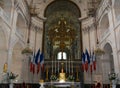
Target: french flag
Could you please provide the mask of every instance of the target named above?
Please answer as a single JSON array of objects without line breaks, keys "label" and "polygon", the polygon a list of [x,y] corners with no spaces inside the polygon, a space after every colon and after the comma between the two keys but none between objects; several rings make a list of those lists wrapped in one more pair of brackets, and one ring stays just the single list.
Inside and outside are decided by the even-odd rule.
[{"label": "french flag", "polygon": [[30,66],[30,72],[33,72],[34,75],[35,69],[35,53],[34,51],[33,56],[31,59]]},{"label": "french flag", "polygon": [[86,73],[88,70],[88,64],[90,64],[90,57],[87,49],[86,48],[85,57],[85,67]]},{"label": "french flag", "polygon": [[37,65],[37,75],[40,71],[40,58],[39,61]]},{"label": "french flag", "polygon": [[96,57],[94,51],[92,56],[93,62],[93,67],[95,71],[96,69]]},{"label": "french flag", "polygon": [[37,61],[37,75],[40,71],[40,55],[39,53],[39,57]]},{"label": "french flag", "polygon": [[92,75],[93,67],[93,59],[91,53],[90,54],[90,71]]},{"label": "french flag", "polygon": [[40,54],[40,50],[39,48],[35,57],[35,63],[37,66],[39,58]]},{"label": "french flag", "polygon": [[86,70],[85,69],[85,55],[83,51],[82,56],[82,71]]},{"label": "french flag", "polygon": [[41,70],[44,71],[44,56],[42,52],[40,55],[40,60]]}]

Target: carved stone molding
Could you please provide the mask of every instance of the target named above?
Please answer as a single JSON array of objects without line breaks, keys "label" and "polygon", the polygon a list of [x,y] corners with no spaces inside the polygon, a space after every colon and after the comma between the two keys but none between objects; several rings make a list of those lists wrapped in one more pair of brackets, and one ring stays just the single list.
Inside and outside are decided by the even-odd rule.
[{"label": "carved stone molding", "polygon": [[18,11],[19,10],[23,15],[27,23],[28,25],[30,21],[30,15],[28,9],[28,8],[25,3],[24,0],[20,1],[22,0],[15,0],[14,3],[14,8]]},{"label": "carved stone molding", "polygon": [[33,23],[31,25],[31,30],[36,31],[39,33],[41,33],[42,30],[43,32],[43,28]]},{"label": "carved stone molding", "polygon": [[97,17],[96,17],[98,21],[100,19],[103,13],[107,10],[109,13],[110,8],[111,10],[112,4],[111,0],[103,0],[100,5],[100,6],[97,11]]}]

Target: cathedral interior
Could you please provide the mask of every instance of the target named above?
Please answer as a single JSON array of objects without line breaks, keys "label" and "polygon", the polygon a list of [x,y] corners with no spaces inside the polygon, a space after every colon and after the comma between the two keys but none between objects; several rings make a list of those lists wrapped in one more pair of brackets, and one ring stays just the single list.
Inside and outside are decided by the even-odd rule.
[{"label": "cathedral interior", "polygon": [[120,88],[120,38],[120,0],[0,0],[0,61],[0,88]]}]

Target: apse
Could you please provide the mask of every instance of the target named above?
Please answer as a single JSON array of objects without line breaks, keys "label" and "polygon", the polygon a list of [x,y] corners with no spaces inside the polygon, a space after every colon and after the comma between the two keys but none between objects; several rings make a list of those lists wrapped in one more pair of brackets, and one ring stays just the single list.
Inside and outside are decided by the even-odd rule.
[{"label": "apse", "polygon": [[[80,68],[81,62],[82,43],[81,22],[77,19],[81,17],[80,9],[78,8],[76,4],[75,5],[72,1],[62,0],[56,0],[58,1],[54,1],[47,6],[44,15],[46,19],[47,17],[47,19],[44,23],[43,41],[43,48],[45,64],[46,68],[45,67],[45,72],[49,74],[49,78],[47,75],[44,75],[46,79],[47,76],[50,81],[51,76],[53,76],[53,73],[58,79],[58,80],[55,81],[60,81],[59,79],[63,80],[66,81],[68,77],[69,79],[70,74],[73,74],[75,78],[76,73],[81,72],[82,75],[82,72]],[[61,79],[60,75],[63,75],[64,79]],[[77,77],[78,80],[80,76],[80,73]],[[68,74],[67,75],[67,76],[64,75]],[[78,69],[77,71],[75,70]],[[75,80],[76,82],[76,79]]]},{"label": "apse", "polygon": [[[75,54],[71,56],[75,57],[73,58],[80,59],[79,53],[81,52],[81,32],[80,21],[79,23],[78,19],[81,15],[79,8],[78,9],[77,5],[70,1],[60,0],[57,1],[55,1],[49,4],[45,11],[45,14],[44,14],[47,19],[47,20],[44,24],[44,49],[45,57],[46,59],[50,59],[52,55],[53,57],[57,56],[58,53],[61,52],[61,48],[59,47],[60,45],[60,40],[62,40],[65,44],[65,46],[63,50],[67,55],[70,55],[70,51],[71,52],[71,54]],[[57,26],[61,25],[60,22],[64,21],[63,23],[64,27],[63,25],[63,32],[66,33],[64,32],[68,33],[71,32],[71,34],[74,30],[75,35],[69,34],[70,35],[66,37],[72,38],[70,36],[74,37],[74,39],[71,43],[70,45],[69,39],[59,39],[51,40],[50,38],[52,34],[51,31],[52,32],[52,31],[56,31],[56,32],[52,33],[55,34],[54,33],[57,34],[57,32],[58,29],[58,36],[62,30],[62,28],[58,27]],[[55,35],[55,36],[52,37],[59,37]],[[71,51],[69,50],[73,49],[73,51]],[[62,32],[63,36],[64,36],[64,35]]]}]

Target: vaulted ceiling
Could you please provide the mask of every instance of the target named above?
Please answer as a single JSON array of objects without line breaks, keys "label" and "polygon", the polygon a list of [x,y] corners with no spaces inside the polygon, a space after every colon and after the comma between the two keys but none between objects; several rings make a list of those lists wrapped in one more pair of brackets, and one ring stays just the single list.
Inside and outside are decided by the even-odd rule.
[{"label": "vaulted ceiling", "polygon": [[[39,18],[37,19],[46,18],[46,20],[44,23],[44,48],[46,52],[44,53],[48,54],[45,56],[49,56],[53,53],[58,53],[61,49],[62,51],[64,50],[67,54],[69,53],[70,55],[70,52],[72,53],[75,55],[75,53],[79,53],[77,50],[81,48],[80,45],[82,44],[81,41],[82,37],[81,36],[81,20],[78,18],[88,18],[92,16],[94,16],[96,10],[99,6],[99,4],[101,0],[26,0],[30,10],[32,11],[29,11],[33,14],[36,14],[33,16]],[[72,52],[69,50],[72,49],[74,50]]]},{"label": "vaulted ceiling", "polygon": [[[50,8],[48,12],[51,13],[55,11],[57,11],[63,9],[63,8],[66,10],[68,10],[74,13],[75,15],[79,15],[77,14],[76,14],[76,10],[73,10],[76,8],[73,6],[69,4],[71,3],[68,3],[66,4],[67,1],[70,1],[77,5],[79,9],[80,9],[81,13],[83,16],[84,18],[85,13],[87,13],[92,10],[99,7],[99,5],[102,0],[64,0],[64,3],[65,4],[61,3],[55,5],[54,3],[54,6],[50,6],[52,7],[51,11]],[[39,17],[43,17],[45,12],[45,10],[51,3],[55,2],[58,3],[56,2],[61,2],[61,1],[61,0],[25,0],[31,8],[35,8],[35,11]],[[58,7],[60,8],[55,8]],[[64,8],[65,7],[66,7],[68,8]],[[63,1],[63,0],[62,1],[63,3]]]}]

